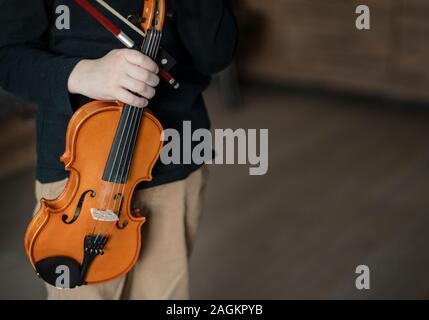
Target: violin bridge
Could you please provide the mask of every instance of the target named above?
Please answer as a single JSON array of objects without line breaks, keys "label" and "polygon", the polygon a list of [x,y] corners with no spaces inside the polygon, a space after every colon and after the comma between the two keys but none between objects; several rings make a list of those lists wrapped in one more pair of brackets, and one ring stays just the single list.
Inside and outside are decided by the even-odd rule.
[{"label": "violin bridge", "polygon": [[90,209],[92,217],[92,218],[97,221],[108,222],[115,222],[119,221],[119,219],[118,215],[113,212],[115,211],[109,210],[103,210],[92,208]]}]

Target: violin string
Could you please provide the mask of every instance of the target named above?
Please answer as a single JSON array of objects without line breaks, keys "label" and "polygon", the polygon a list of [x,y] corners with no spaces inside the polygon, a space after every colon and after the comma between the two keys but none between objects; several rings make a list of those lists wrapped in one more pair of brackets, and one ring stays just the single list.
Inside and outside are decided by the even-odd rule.
[{"label": "violin string", "polygon": [[[132,152],[134,148],[136,142],[138,138],[138,135],[140,128],[142,117],[144,113],[144,108],[136,108],[137,115],[137,119],[134,129],[133,127],[133,131],[135,131],[135,138],[133,142],[132,140],[130,146],[129,144],[130,157],[132,157]],[[131,167],[131,163],[132,159],[130,159],[129,165],[123,168],[123,171],[121,175],[126,179],[128,178],[128,175]],[[124,184],[120,192],[123,195],[126,187],[126,184]]]},{"label": "violin string", "polygon": [[[143,45],[143,51],[149,55],[150,56],[152,56],[153,49],[153,45],[157,42],[155,37],[154,37],[152,32],[148,32],[147,42]],[[135,138],[134,142],[132,141],[130,142],[135,144],[133,145],[129,145],[128,148],[134,148],[137,139],[137,135],[140,127],[141,121],[141,119],[144,113],[144,109],[138,109],[138,119],[137,128],[132,129],[138,129],[135,133]],[[118,192],[115,192],[115,196],[116,197],[113,208],[117,209],[121,209],[117,208],[116,201],[120,201],[119,203],[119,207],[121,206],[121,202],[122,198],[117,197],[121,193],[123,195],[125,190],[126,184],[122,185],[122,190],[118,190]],[[125,165],[122,169],[123,170],[121,174],[126,180],[128,177],[131,166],[131,162],[132,158],[126,167]],[[128,151],[132,151],[133,150],[128,150],[127,149],[127,154],[129,154],[129,152]],[[120,214],[119,211],[118,214]]]},{"label": "violin string", "polygon": [[151,32],[151,37],[147,51],[147,55],[151,58],[152,58],[152,54],[156,41],[156,32]]},{"label": "violin string", "polygon": [[[151,51],[151,49],[144,49],[147,48],[151,48],[152,46],[153,41],[154,43],[153,32],[148,31],[150,32],[147,33],[148,37],[144,39],[146,40],[145,41],[142,45],[143,50],[141,51],[145,51],[149,56],[149,51]],[[116,199],[113,207],[116,208],[116,201],[119,199]],[[125,183],[121,191],[123,192],[125,189]],[[127,168],[129,169],[130,165],[126,167],[125,166],[124,169]],[[125,178],[127,178],[128,172],[127,173],[125,176]],[[127,149],[128,149],[132,146],[128,146],[128,147]],[[119,192],[121,188],[118,188],[118,190]],[[123,175],[125,172],[120,173]],[[127,155],[128,153],[128,151],[130,150],[127,150]],[[139,115],[140,117],[142,116],[140,115]],[[116,194],[116,191],[115,192]]]},{"label": "violin string", "polygon": [[[111,181],[112,176],[116,163],[116,161],[119,151],[122,148],[118,148],[113,164],[111,172],[110,171],[109,181]],[[117,188],[120,184],[119,185],[115,184],[109,196],[109,198],[107,202],[108,204],[106,208],[109,206],[111,198],[114,195]],[[149,37],[145,37],[143,41],[142,47],[144,47],[149,42],[150,44],[151,37],[150,36],[151,32],[147,32],[149,33],[148,35]],[[123,138],[123,134],[128,124],[128,119],[129,113],[127,116],[127,117],[123,131],[120,139],[120,143],[119,144],[121,145]],[[135,110],[133,109],[128,113],[133,112],[132,113],[132,118],[132,122],[135,114]],[[117,169],[115,181],[117,180],[119,172]],[[112,211],[114,211],[114,208],[116,204],[116,200],[113,205]],[[121,156],[120,163],[122,162],[123,158],[123,153]],[[126,141],[128,141],[128,132],[127,135]],[[103,199],[104,203],[105,199]]]},{"label": "violin string", "polygon": [[[154,32],[148,32],[148,37],[144,39],[148,41],[141,46],[149,49],[144,50],[142,51],[146,51],[147,55],[153,59],[155,54],[158,50],[160,42],[161,33],[158,31]],[[126,181],[122,186],[122,188],[118,188],[118,192],[114,192],[115,196],[120,195],[122,196],[114,199],[113,210],[117,207],[116,203],[119,199],[119,207],[116,209],[119,209],[123,203],[121,197],[123,196],[126,186]],[[139,131],[141,123],[142,118],[144,113],[144,108],[137,108],[133,107],[137,110],[138,116],[137,124],[137,127],[132,129],[136,129],[136,135],[134,143],[135,144],[137,140],[137,135]],[[131,158],[129,164],[123,167],[123,171],[120,176],[125,178],[123,179],[127,179],[131,168]],[[109,237],[116,223],[113,223],[110,228],[110,230],[106,233]],[[130,150],[133,146],[131,145],[127,145],[127,156]],[[120,215],[120,212],[116,213]],[[129,156],[132,157],[132,155]]]},{"label": "violin string", "polygon": [[[140,126],[141,118],[143,112],[143,108],[132,107],[133,117],[137,114],[136,121],[132,121],[132,127],[130,131],[130,140],[126,142],[127,148],[124,161],[127,166],[120,166],[121,170],[120,179],[126,179],[128,175],[124,175],[126,170],[127,174],[130,168],[131,160],[127,164],[128,156],[132,157],[131,152],[136,140],[132,136],[136,137]],[[113,198],[114,202],[112,207],[112,211],[114,212],[118,215],[120,214],[119,209],[121,208],[123,201],[123,195],[125,190],[126,184],[126,180],[123,185],[119,184],[115,186],[115,190]],[[103,234],[110,236],[112,230],[116,224],[116,221],[110,226],[109,231],[104,231]],[[117,205],[116,203],[119,199],[119,204]],[[116,175],[119,176],[119,170]],[[117,213],[114,211],[117,210],[119,211]]]},{"label": "violin string", "polygon": [[[117,205],[116,203],[119,198],[119,206],[121,205],[124,189],[125,191],[126,180],[122,187],[122,191],[120,193],[121,189],[120,184],[115,184],[110,194],[107,207],[110,207],[110,202],[113,197],[113,201],[112,210],[114,213]],[[137,111],[139,122],[141,118],[141,113],[139,116],[138,112],[140,108],[131,107],[132,109],[128,112],[132,112],[132,118],[131,123],[133,123],[134,117]],[[127,151],[125,154],[125,163],[127,156],[130,146],[128,141],[131,134],[132,137],[132,130],[128,130],[126,140]],[[148,37],[144,38],[142,46],[143,49],[147,45],[147,41],[151,38],[148,33]],[[121,168],[120,164],[119,166],[116,172],[115,183],[118,179],[119,173]],[[124,152],[122,152],[121,158],[119,163],[121,164],[124,156]],[[125,172],[121,172],[121,181],[124,176],[122,176]],[[116,164],[116,158],[114,162]],[[111,173],[111,175],[113,171],[113,167]],[[122,195],[120,196],[118,195],[122,193]],[[119,215],[119,212],[115,214]],[[122,143],[122,136],[121,141]],[[125,165],[124,168],[125,171]],[[112,224],[115,225],[115,223]]]},{"label": "violin string", "polygon": [[[124,149],[122,153],[115,179],[116,183],[112,191],[113,191],[109,199],[109,205],[113,198],[114,201],[111,210],[115,213],[117,199],[117,195],[120,194],[121,186],[126,186],[126,181],[122,181],[127,178],[123,176],[123,172],[122,167],[125,168],[127,164],[128,157],[129,155],[135,129],[135,120],[134,118],[137,112],[137,119],[138,117],[138,110],[134,107],[130,106],[131,111],[132,113],[132,117],[131,122],[128,129],[127,137],[125,143]],[[122,165],[122,161],[125,163]]]},{"label": "violin string", "polygon": [[[120,191],[121,187],[120,189],[121,184],[115,184],[110,194],[108,199],[108,203],[107,207],[109,207],[111,199],[112,197],[114,201],[112,208],[113,213],[114,212],[116,207],[116,201],[118,200],[118,196],[115,200],[114,198],[117,194],[117,191]],[[149,31],[148,37],[144,38],[144,41],[142,47],[147,46],[148,42],[150,46],[152,38],[151,34]],[[132,112],[132,118],[131,123],[133,122],[136,110],[135,111],[134,108],[129,112]],[[116,182],[118,180],[119,170],[121,166],[119,165],[119,169],[116,171],[116,175],[115,180]],[[119,164],[120,164],[122,163],[123,158],[124,154],[122,154],[121,157]],[[126,143],[126,145],[129,137],[129,135],[127,131]],[[116,166],[116,156],[115,159],[114,163]],[[128,150],[125,156],[127,157]],[[111,175],[113,171],[113,167],[111,173]],[[109,180],[111,180],[111,177],[109,177]],[[122,141],[122,136],[121,138],[121,143]],[[130,147],[128,146],[127,150]],[[128,121],[126,121],[127,125]],[[120,150],[119,148],[118,151]]]},{"label": "violin string", "polygon": [[[115,155],[114,160],[112,164],[112,168],[110,170],[109,176],[107,181],[108,185],[103,189],[103,194],[102,199],[99,203],[99,209],[102,210],[107,210],[107,206],[104,206],[105,201],[108,194],[112,187],[111,182],[112,184],[111,180],[115,166],[116,160],[119,153],[120,148],[120,142],[122,139],[125,132],[125,126],[124,126],[120,135],[120,139],[118,143],[118,148]],[[99,220],[96,220],[93,229],[92,234],[95,234],[96,229],[98,225]],[[127,112],[125,123],[129,122],[128,121],[129,114],[125,108],[122,112]],[[95,243],[100,234],[98,232],[96,238],[94,241]]]},{"label": "violin string", "polygon": [[[147,45],[147,43],[151,41],[151,37],[150,36],[151,32],[149,32],[147,33],[148,37],[145,37],[143,42],[142,44],[142,48],[143,50],[141,51],[144,51],[144,49]],[[117,207],[116,206],[116,199],[113,205],[113,208]],[[136,111],[133,107],[133,112]],[[117,173],[118,175],[119,171],[119,169]],[[119,187],[118,192],[120,189]],[[124,189],[126,187],[122,188]],[[116,185],[115,188],[116,189]],[[116,194],[116,190],[115,191]],[[122,191],[123,193],[123,189]],[[133,115],[134,117],[134,114]],[[128,142],[128,139],[127,140]]]},{"label": "violin string", "polygon": [[[109,174],[108,181],[110,183],[112,183],[112,179],[114,170],[115,170],[119,153],[121,149],[123,138],[127,127],[128,121],[130,114],[130,110],[124,106],[123,108],[123,112],[127,112],[127,113],[124,125],[123,123],[122,133],[121,133],[114,159],[112,165],[112,167]],[[104,203],[106,199],[104,198],[102,202]],[[106,206],[105,209],[108,209]]]},{"label": "violin string", "polygon": [[151,54],[152,59],[155,60],[158,52],[158,50],[160,46],[162,35],[162,33],[160,31],[156,31],[156,42],[154,46],[153,50]]},{"label": "violin string", "polygon": [[[127,120],[124,126],[126,130],[128,128],[125,140],[125,142],[120,141],[120,148],[117,150],[121,150],[121,155],[118,163],[115,162],[113,167],[115,168],[116,172],[115,177],[113,181],[114,185],[109,195],[107,202],[106,210],[110,210],[115,213],[116,200],[115,199],[117,193],[118,185],[120,187],[123,177],[119,175],[121,168],[122,161],[126,162],[127,154],[129,147],[129,139],[132,138],[132,131],[134,131],[129,129],[133,124],[136,111],[133,107],[124,106],[124,108],[128,110],[129,113],[131,113],[131,119],[129,125]],[[112,208],[109,206],[113,200]],[[104,230],[101,234],[105,234]],[[124,150],[127,149],[127,152]],[[113,173],[113,168],[112,171]]]},{"label": "violin string", "polygon": [[[140,126],[144,109],[142,108],[132,107],[136,109],[134,113],[137,113],[137,120],[133,128],[133,132],[135,132],[136,138],[131,140],[127,148],[128,149],[127,154],[131,151],[135,144],[137,140],[137,136]],[[113,208],[118,210],[117,215],[119,216],[120,212],[119,211],[123,205],[123,197],[125,190],[126,186],[126,182],[115,192],[115,196],[120,195],[122,196],[114,199],[114,203]],[[122,170],[121,177],[127,178],[131,165],[131,158],[129,164],[129,165],[123,167]],[[111,225],[108,231],[103,233],[110,237],[112,231],[116,224],[114,221]],[[120,204],[116,205],[116,203],[118,200]],[[129,155],[132,157],[132,154]]]},{"label": "violin string", "polygon": [[[113,172],[116,166],[117,160],[125,131],[126,129],[130,113],[128,109],[124,108],[122,112],[127,112],[124,126],[123,126],[118,145],[109,175],[108,180],[107,182],[109,187],[112,188],[111,187]],[[106,196],[109,195],[109,191],[105,189],[104,190],[102,200],[100,203],[100,209],[105,210],[109,209],[106,207],[108,206],[104,207],[104,203],[106,202]],[[93,232],[91,233],[95,234],[96,229],[98,225],[98,220],[96,220],[93,228]],[[97,234],[97,238],[98,236],[100,234]],[[107,201],[108,205],[109,201]]]}]

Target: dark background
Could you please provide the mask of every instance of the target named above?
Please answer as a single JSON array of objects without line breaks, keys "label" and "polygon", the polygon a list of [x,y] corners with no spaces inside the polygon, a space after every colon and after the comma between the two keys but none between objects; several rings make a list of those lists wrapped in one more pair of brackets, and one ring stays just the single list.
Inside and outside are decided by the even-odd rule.
[{"label": "dark background", "polygon": [[[269,128],[269,170],[266,176],[248,176],[248,166],[230,165],[212,166],[206,205],[197,244],[191,262],[192,298],[295,299],[429,298],[429,214],[429,90],[429,3],[424,0],[269,0],[237,0],[241,40],[236,62],[232,67],[214,78],[213,85],[205,94],[214,128]],[[30,105],[1,91],[0,96],[0,265],[0,298],[44,298],[43,285],[35,276],[23,252],[23,234],[34,207],[35,128]],[[355,8],[362,3],[371,8],[371,31],[358,31],[355,27]],[[363,263],[371,269],[371,290],[360,291],[355,288],[355,268]]]}]

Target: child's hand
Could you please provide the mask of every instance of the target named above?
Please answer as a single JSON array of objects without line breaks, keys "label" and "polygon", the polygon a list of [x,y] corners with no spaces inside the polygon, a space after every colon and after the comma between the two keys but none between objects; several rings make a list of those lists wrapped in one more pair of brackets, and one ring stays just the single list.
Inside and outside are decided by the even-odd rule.
[{"label": "child's hand", "polygon": [[135,50],[121,49],[112,51],[102,58],[94,60],[83,60],[79,62],[73,70],[68,80],[68,89],[71,94],[80,94],[96,100],[118,100],[126,104],[137,107],[145,107],[150,99],[155,95],[155,88],[159,83],[159,78],[157,75],[159,69],[156,63],[148,57]]}]

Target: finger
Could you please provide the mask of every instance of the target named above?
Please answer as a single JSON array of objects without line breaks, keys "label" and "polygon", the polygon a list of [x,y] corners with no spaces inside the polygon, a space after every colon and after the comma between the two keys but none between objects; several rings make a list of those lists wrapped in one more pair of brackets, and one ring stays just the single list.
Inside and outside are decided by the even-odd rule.
[{"label": "finger", "polygon": [[126,104],[136,107],[144,107],[148,105],[148,100],[144,98],[136,96],[124,88],[120,88],[117,93],[116,95],[118,100]]},{"label": "finger", "polygon": [[159,83],[160,81],[159,77],[155,74],[139,66],[133,64],[129,64],[127,67],[127,75],[136,80],[143,82],[152,87],[156,87]]},{"label": "finger", "polygon": [[136,80],[135,79],[130,77],[127,77],[123,79],[121,84],[123,88],[127,89],[133,92],[134,93],[138,94],[147,99],[150,99],[154,97],[155,93],[155,89],[152,87],[143,82]]},{"label": "finger", "polygon": [[127,50],[129,49],[125,50],[125,58],[131,63],[135,65],[137,65],[154,73],[158,73],[159,69],[156,63],[151,59],[147,56],[142,53],[135,50]]}]

